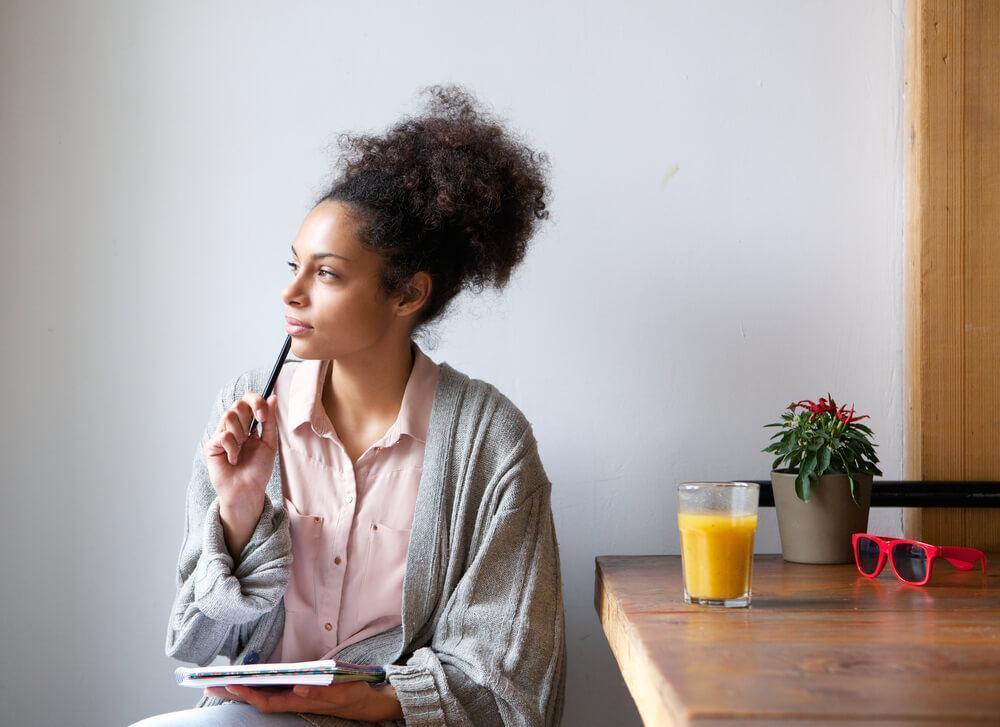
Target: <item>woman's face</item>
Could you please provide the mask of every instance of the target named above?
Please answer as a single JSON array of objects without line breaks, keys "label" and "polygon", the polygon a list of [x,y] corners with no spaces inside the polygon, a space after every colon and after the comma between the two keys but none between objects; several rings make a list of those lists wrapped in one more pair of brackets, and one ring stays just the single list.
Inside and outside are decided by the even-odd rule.
[{"label": "woman's face", "polygon": [[327,200],[320,203],[307,215],[292,245],[289,261],[291,281],[282,293],[286,318],[297,319],[310,327],[300,332],[291,327],[293,355],[302,359],[335,359],[396,343],[396,338],[403,340],[409,336],[410,316],[399,316],[399,297],[388,299],[380,289],[378,278],[382,260],[378,254],[362,247],[356,233],[356,219],[347,203]]}]

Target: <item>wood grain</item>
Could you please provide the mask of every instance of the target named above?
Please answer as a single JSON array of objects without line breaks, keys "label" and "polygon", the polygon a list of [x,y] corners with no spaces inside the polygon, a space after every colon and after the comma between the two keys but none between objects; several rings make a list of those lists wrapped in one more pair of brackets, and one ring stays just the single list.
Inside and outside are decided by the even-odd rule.
[{"label": "wood grain", "polygon": [[982,722],[995,724],[1000,713],[1000,654],[1000,554],[994,554],[987,574],[955,571],[946,564],[936,564],[930,587],[906,587],[887,571],[874,581],[860,576],[853,565],[816,566],[787,563],[778,556],[754,556],[753,605],[748,609],[715,609],[684,604],[679,556],[603,556],[596,558],[595,605],[613,652],[645,725],[731,724],[743,721],[819,722],[952,724]]},{"label": "wood grain", "polygon": [[[907,378],[909,382],[905,465],[907,479],[922,480],[1000,479],[1000,381],[995,373],[1000,350],[1000,3],[987,0],[910,0],[907,18],[907,124],[910,132],[907,174],[909,191],[907,309]],[[1000,519],[996,510],[928,509],[907,513],[906,533],[931,542],[1000,550]]]}]

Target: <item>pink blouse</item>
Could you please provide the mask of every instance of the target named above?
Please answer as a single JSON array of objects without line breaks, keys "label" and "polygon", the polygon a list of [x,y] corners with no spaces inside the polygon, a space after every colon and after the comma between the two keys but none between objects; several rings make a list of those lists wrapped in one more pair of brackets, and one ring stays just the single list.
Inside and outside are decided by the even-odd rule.
[{"label": "pink blouse", "polygon": [[322,404],[321,392],[329,370],[330,360],[306,360],[283,368],[276,383],[283,494],[290,522],[293,559],[285,599],[286,618],[283,633],[268,661],[282,663],[331,658],[343,647],[401,624],[403,578],[416,497],[423,466],[425,441],[440,368],[412,342],[415,358],[396,422],[352,464]]}]

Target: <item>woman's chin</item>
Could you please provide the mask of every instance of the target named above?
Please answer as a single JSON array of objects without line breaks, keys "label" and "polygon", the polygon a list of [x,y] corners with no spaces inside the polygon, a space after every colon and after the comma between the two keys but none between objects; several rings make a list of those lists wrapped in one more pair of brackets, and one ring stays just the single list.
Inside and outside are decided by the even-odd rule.
[{"label": "woman's chin", "polygon": [[290,348],[290,353],[297,358],[304,360],[322,358],[316,354],[315,347],[308,342],[293,336]]}]

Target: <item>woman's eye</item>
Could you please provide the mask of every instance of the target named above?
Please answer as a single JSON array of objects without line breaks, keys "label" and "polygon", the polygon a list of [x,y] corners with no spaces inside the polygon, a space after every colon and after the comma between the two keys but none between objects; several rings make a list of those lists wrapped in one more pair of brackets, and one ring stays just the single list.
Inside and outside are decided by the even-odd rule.
[{"label": "woman's eye", "polygon": [[[327,275],[331,278],[339,278],[339,275],[331,271],[322,269],[318,271],[318,273]],[[294,273],[298,269],[298,264],[292,261],[288,261],[287,264],[290,270]]]}]

